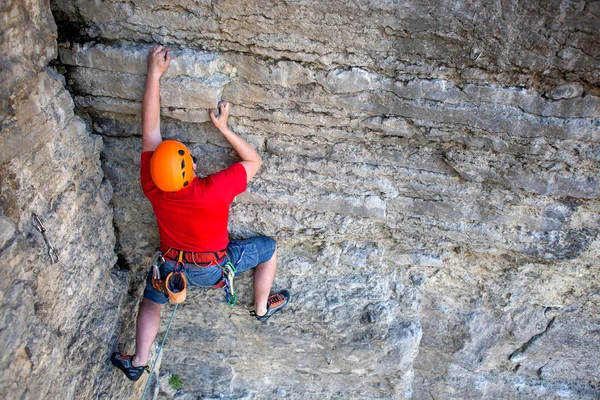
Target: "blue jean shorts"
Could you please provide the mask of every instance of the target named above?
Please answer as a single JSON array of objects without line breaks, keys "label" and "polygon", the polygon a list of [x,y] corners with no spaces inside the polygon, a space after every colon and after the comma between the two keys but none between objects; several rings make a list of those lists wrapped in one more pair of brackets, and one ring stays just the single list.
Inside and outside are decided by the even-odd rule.
[{"label": "blue jean shorts", "polygon": [[[236,268],[236,276],[255,267],[259,264],[270,260],[275,252],[276,248],[276,242],[271,238],[262,236],[238,241],[231,241],[227,247],[227,256],[222,260],[220,264],[207,267],[199,267],[192,263],[184,263],[183,272],[186,278],[188,288],[196,286],[205,287],[211,287],[221,281],[222,277],[222,268],[229,260]],[[165,304],[168,300],[167,294],[155,289],[152,284],[152,268],[151,266],[146,282],[146,286],[144,292],[144,297],[158,304]],[[168,260],[160,266],[161,279],[165,279],[169,273],[173,271],[176,263],[175,261]]]}]

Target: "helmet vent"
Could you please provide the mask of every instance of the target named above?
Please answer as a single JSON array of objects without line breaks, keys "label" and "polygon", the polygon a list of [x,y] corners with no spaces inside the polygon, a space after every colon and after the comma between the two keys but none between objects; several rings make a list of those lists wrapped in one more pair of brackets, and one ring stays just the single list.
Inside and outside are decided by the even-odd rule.
[{"label": "helmet vent", "polygon": [[178,150],[178,154],[182,156],[185,154],[184,150]]},{"label": "helmet vent", "polygon": [[185,160],[182,160],[181,164],[181,168],[184,169],[185,167]]},{"label": "helmet vent", "polygon": [[183,184],[184,187],[188,186],[189,182],[187,181],[186,180]]}]

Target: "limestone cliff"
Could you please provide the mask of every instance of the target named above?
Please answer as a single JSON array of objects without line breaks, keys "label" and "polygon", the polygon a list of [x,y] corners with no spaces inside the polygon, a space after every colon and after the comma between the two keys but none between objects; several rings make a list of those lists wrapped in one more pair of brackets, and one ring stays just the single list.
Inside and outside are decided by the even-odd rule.
[{"label": "limestone cliff", "polygon": [[[1,36],[2,94],[0,177],[0,252],[2,259],[0,286],[0,341],[3,350],[0,359],[0,397],[8,399],[98,398],[104,396],[120,398],[131,391],[110,370],[106,361],[121,329],[120,311],[127,302],[128,274],[115,267],[113,212],[109,204],[113,191],[101,170],[99,155],[103,146],[101,137],[91,133],[82,120],[74,115],[72,98],[66,90],[64,77],[46,65],[57,56],[56,28],[48,3],[43,1],[9,1],[0,6]],[[35,212],[44,226],[47,240],[56,250],[59,262],[52,264],[41,232],[35,228],[32,218]]]},{"label": "limestone cliff", "polygon": [[[289,287],[294,297],[287,310],[263,325],[250,318],[251,276],[239,278],[241,302],[232,309],[222,301],[222,291],[193,291],[177,312],[159,368],[159,385],[153,386],[156,398],[428,399],[433,398],[596,398],[600,395],[599,280],[600,166],[599,3],[591,1],[329,1],[184,1],[66,0],[48,1],[10,2],[2,6],[2,95],[0,252],[4,257],[0,295],[3,318],[0,341],[5,346],[0,391],[6,398],[123,398],[139,395],[144,381],[132,386],[107,360],[114,348],[133,351],[134,320],[149,262],[159,240],[151,207],[139,189],[140,108],[148,50],[154,42],[172,46],[173,63],[161,83],[163,137],[184,141],[198,158],[200,174],[216,172],[237,158],[210,123],[206,109],[222,98],[232,102],[232,127],[258,149],[264,161],[261,171],[232,207],[230,230],[233,238],[265,233],[278,240],[280,259],[276,287]],[[41,233],[31,224],[31,212],[38,213],[61,260],[50,265]],[[167,381],[174,374],[184,381],[177,391]],[[172,308],[167,306],[162,317],[166,325]]]}]

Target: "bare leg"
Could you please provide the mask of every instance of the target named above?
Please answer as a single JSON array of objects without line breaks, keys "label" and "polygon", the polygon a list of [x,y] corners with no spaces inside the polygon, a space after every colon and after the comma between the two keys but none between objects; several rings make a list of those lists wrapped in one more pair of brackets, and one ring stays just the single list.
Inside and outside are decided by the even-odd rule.
[{"label": "bare leg", "polygon": [[264,315],[267,311],[267,301],[274,279],[276,270],[277,258],[277,249],[272,257],[272,258],[265,262],[257,265],[254,272],[253,282],[254,284],[254,289],[255,309],[256,315]]},{"label": "bare leg", "polygon": [[151,347],[159,329],[160,321],[160,316],[162,305],[155,303],[148,299],[144,298],[140,306],[137,319],[136,334],[136,353],[132,361],[132,365],[137,367],[142,366],[147,364],[148,359]]}]

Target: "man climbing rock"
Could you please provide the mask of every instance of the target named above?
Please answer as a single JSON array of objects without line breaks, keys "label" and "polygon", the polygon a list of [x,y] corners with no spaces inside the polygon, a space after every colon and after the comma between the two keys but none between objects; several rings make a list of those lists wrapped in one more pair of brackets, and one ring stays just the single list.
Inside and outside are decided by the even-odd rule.
[{"label": "man climbing rock", "polygon": [[162,140],[160,128],[160,78],[170,65],[171,59],[170,50],[158,44],[149,53],[147,78],[142,107],[142,127],[141,184],[144,193],[152,205],[158,224],[162,257],[158,257],[157,269],[152,267],[147,279],[144,297],[138,312],[136,332],[136,351],[134,355],[113,354],[110,361],[131,380],[138,380],[145,370],[151,347],[158,331],[162,306],[170,299],[179,302],[186,285],[210,287],[225,283],[225,289],[232,285],[233,276],[254,268],[253,276],[255,316],[259,321],[265,321],[288,303],[291,294],[286,290],[270,295],[276,271],[277,254],[275,241],[267,237],[257,237],[233,242],[228,239],[228,221],[229,207],[235,196],[246,190],[246,185],[256,174],[262,163],[260,156],[248,143],[228,128],[227,122],[230,106],[227,102],[219,102],[217,115],[214,109],[209,110],[211,121],[242,159],[226,169],[204,178],[195,177],[195,162],[188,148],[178,141]]}]

